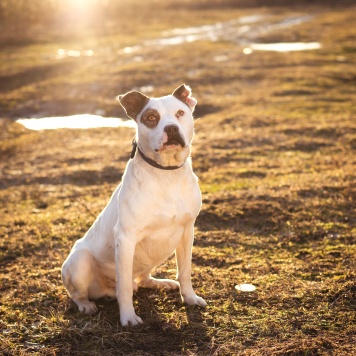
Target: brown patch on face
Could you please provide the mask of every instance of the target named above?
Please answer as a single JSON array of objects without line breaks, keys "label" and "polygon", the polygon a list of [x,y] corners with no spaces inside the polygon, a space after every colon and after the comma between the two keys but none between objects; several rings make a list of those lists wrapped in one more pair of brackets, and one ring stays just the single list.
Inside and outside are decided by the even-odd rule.
[{"label": "brown patch on face", "polygon": [[145,126],[151,129],[155,128],[157,126],[160,119],[160,116],[157,110],[149,108],[142,113],[140,120]]}]

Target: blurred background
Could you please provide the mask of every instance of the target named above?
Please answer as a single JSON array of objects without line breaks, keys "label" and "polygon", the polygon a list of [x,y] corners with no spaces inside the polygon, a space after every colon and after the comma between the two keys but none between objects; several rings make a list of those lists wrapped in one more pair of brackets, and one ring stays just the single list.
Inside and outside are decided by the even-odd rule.
[{"label": "blurred background", "polygon": [[[129,34],[136,33],[133,24],[143,19],[148,27],[153,23],[171,20],[174,15],[178,17],[184,13],[185,17],[189,11],[209,9],[219,9],[224,7],[233,8],[286,7],[293,8],[314,5],[326,6],[351,5],[355,2],[351,0],[343,0],[339,1],[303,0],[294,1],[282,0],[199,0],[192,1],[186,0],[149,0],[145,1],[133,0],[36,0],[29,1],[20,0],[3,0],[0,4],[0,26],[1,30],[0,41],[1,45],[8,44],[21,44],[35,42],[51,41],[66,38],[84,38],[95,35],[100,36],[112,34],[123,31]],[[167,13],[171,13],[171,17],[166,19]]]},{"label": "blurred background", "polygon": [[[220,79],[233,76],[241,80],[241,71],[234,71],[233,66],[246,59],[239,57],[243,54],[248,55],[250,50],[243,51],[246,45],[257,42],[317,42],[325,38],[329,41],[326,34],[310,24],[309,14],[324,12],[331,8],[350,5],[353,1],[311,1],[261,0],[198,0],[193,2],[185,0],[149,0],[144,2],[137,0],[124,1],[118,0],[2,0],[0,7],[0,117],[35,117],[85,113],[100,114],[104,116],[124,116],[123,112],[114,100],[116,95],[135,88],[150,94],[161,94],[185,81],[199,89],[200,84],[206,86],[202,98],[206,100],[206,107],[197,114],[204,114],[213,110],[208,88]],[[221,70],[221,63],[226,64],[226,71]],[[220,61],[219,69],[215,68]]]}]

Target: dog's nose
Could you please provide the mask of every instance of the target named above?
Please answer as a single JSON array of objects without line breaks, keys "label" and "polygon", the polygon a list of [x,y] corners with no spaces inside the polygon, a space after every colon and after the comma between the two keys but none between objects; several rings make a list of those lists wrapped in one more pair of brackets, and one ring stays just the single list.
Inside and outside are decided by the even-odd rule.
[{"label": "dog's nose", "polygon": [[178,134],[179,130],[179,127],[177,125],[171,124],[173,125],[168,125],[164,127],[164,132],[165,132],[169,135],[174,135]]}]

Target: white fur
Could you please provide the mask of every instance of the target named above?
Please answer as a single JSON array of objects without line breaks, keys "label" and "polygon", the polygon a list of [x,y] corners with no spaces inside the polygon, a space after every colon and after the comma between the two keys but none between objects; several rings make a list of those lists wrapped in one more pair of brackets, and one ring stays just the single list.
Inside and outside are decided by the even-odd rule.
[{"label": "white fur", "polygon": [[[128,163],[120,185],[116,189],[107,205],[83,238],[77,240],[62,267],[62,278],[71,298],[78,305],[80,312],[93,313],[97,311],[96,305],[91,300],[106,296],[118,298],[120,313],[120,321],[123,326],[140,324],[142,320],[135,314],[132,298],[137,286],[148,288],[180,289],[183,303],[206,306],[206,302],[194,293],[191,282],[191,253],[193,241],[194,223],[201,206],[201,195],[196,177],[193,172],[190,159],[190,147],[193,136],[193,117],[189,107],[172,95],[161,98],[150,99],[146,107],[157,109],[161,118],[157,127],[153,129],[148,128],[139,121],[139,114],[136,119],[138,125],[137,136],[138,145],[144,154],[163,166],[184,165],[179,169],[167,171],[154,168],[144,161],[138,153]],[[170,256],[175,251],[177,266],[177,281],[166,279],[161,280],[151,277],[151,270]],[[186,143],[186,147],[163,147],[168,138],[163,128],[169,124],[178,125],[180,132]],[[175,114],[182,109],[185,115],[179,117]],[[190,97],[190,104],[196,100]]]}]

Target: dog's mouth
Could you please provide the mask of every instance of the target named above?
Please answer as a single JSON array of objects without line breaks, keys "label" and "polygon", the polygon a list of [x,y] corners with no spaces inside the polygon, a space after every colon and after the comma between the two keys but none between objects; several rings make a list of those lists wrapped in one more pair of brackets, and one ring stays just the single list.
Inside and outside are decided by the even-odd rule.
[{"label": "dog's mouth", "polygon": [[164,146],[178,146],[185,147],[185,145],[183,141],[181,140],[176,139],[172,139],[170,140],[165,143],[164,142]]},{"label": "dog's mouth", "polygon": [[175,148],[180,147],[184,148],[186,145],[184,140],[180,133],[176,133],[178,134],[170,135],[168,137],[168,141],[163,144],[163,148]]}]

